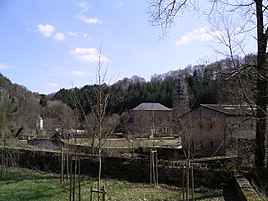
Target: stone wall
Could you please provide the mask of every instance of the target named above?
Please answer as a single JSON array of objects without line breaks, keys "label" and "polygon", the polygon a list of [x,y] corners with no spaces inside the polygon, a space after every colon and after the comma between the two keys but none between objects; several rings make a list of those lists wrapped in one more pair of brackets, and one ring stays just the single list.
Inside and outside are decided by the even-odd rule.
[{"label": "stone wall", "polygon": [[[131,158],[119,157],[103,156],[102,159],[102,178],[107,178],[131,181],[132,182],[142,182],[149,183],[149,162],[148,157],[142,158]],[[44,151],[22,150],[7,150],[8,154],[13,161],[11,165],[16,165],[21,167],[41,170],[51,172],[60,173],[61,156],[60,152],[56,151]],[[163,161],[159,161],[159,183],[180,186],[182,185],[182,168],[179,166],[170,166],[164,165]],[[206,169],[195,169],[194,172],[195,176],[195,180],[196,186],[202,186],[215,187],[224,181],[225,177],[218,173],[212,170]],[[80,155],[81,165],[81,174],[88,175],[93,177],[97,177],[98,173],[98,161],[96,156],[90,156]]]},{"label": "stone wall", "polygon": [[238,195],[241,201],[259,201],[266,200],[266,199],[261,197],[254,189],[246,178],[241,175],[235,175],[235,187]]}]

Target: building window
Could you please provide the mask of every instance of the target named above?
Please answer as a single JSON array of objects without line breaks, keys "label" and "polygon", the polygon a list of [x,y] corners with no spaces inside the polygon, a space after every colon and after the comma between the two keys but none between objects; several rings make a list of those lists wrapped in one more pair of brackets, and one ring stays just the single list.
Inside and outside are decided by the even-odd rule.
[{"label": "building window", "polygon": [[193,151],[195,149],[195,145],[193,141],[192,140],[191,144]]},{"label": "building window", "polygon": [[213,147],[213,141],[210,142],[210,147]]},{"label": "building window", "polygon": [[170,121],[170,119],[168,115],[166,119],[168,120],[166,121]]}]

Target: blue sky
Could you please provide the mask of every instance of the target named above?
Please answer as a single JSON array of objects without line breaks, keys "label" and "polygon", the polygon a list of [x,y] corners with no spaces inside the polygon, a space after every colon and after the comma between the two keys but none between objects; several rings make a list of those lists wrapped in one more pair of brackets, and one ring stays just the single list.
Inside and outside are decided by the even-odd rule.
[{"label": "blue sky", "polygon": [[165,38],[160,38],[162,33],[160,27],[152,27],[149,22],[148,7],[148,1],[128,0],[90,0],[86,1],[70,0],[0,0],[0,19],[1,33],[0,42],[1,46],[0,53],[0,72],[13,82],[24,86],[31,91],[46,94],[55,92],[62,88],[82,87],[86,84],[93,84],[95,81],[98,58],[101,49],[104,66],[107,70],[107,82],[112,83],[118,80],[135,75],[144,77],[148,82],[153,74],[160,74],[186,67],[189,63],[193,65],[216,61],[220,56],[214,53],[209,44],[211,37],[207,32],[207,24],[205,20],[190,14],[176,19],[176,26],[171,28]]}]

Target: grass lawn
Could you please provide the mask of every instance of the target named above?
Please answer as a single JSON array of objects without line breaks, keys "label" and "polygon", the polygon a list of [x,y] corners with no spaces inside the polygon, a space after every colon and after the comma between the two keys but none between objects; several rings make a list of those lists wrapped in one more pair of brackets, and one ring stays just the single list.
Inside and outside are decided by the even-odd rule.
[{"label": "grass lawn", "polygon": [[[64,201],[69,200],[69,183],[60,184],[59,175],[32,171],[32,170],[17,168],[10,168],[5,177],[0,178],[0,201]],[[102,185],[104,185],[107,192],[106,197],[106,201],[110,200],[113,201],[173,201],[182,200],[182,195],[180,189],[176,187],[160,185],[155,187],[145,184],[131,183],[123,181],[109,180],[102,180]],[[198,200],[224,200],[221,190],[197,189],[198,193],[195,195]],[[92,185],[96,186],[97,184],[96,180],[84,177],[81,185],[81,189],[82,200],[90,200],[90,189]],[[78,195],[76,195],[76,200],[78,200]]]}]

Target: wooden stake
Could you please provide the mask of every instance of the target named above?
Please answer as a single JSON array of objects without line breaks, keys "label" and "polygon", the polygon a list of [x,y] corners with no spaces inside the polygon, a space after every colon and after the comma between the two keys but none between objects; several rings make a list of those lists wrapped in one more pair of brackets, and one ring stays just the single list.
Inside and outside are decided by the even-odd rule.
[{"label": "wooden stake", "polygon": [[78,180],[79,184],[78,182],[79,186],[79,201],[81,201],[81,165],[80,156],[78,159]]},{"label": "wooden stake", "polygon": [[184,164],[183,169],[183,176],[182,180],[183,190],[183,201],[185,201],[185,168],[186,168]]},{"label": "wooden stake", "polygon": [[70,161],[71,165],[70,163],[70,187],[69,192],[70,190],[69,195],[69,200],[72,201],[72,181],[73,183],[72,179],[73,181],[72,176],[72,158]]},{"label": "wooden stake", "polygon": [[63,163],[64,159],[64,156],[63,147],[61,147],[61,183],[65,182],[64,181],[64,161]]},{"label": "wooden stake", "polygon": [[191,171],[191,175],[192,189],[192,201],[194,201],[194,167],[192,162]]}]

